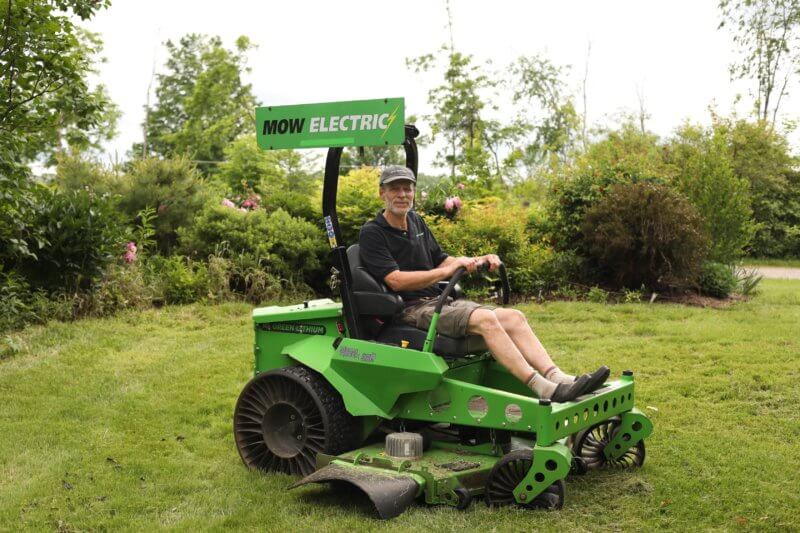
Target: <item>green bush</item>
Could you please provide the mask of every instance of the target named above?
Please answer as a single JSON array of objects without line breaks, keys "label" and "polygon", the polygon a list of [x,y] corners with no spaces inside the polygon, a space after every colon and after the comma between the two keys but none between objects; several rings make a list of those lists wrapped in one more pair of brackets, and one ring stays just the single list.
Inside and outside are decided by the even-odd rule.
[{"label": "green bush", "polygon": [[24,169],[14,169],[5,174],[2,169],[7,166],[15,167],[0,158],[0,269],[5,266],[9,268],[16,264],[21,258],[32,257],[33,253],[29,247],[30,242],[44,245],[45,241],[42,233],[42,228],[33,223],[36,210],[36,193],[42,187],[31,180]]},{"label": "green bush", "polygon": [[676,167],[674,186],[685,195],[703,217],[705,230],[710,239],[709,257],[713,262],[731,263],[740,257],[753,236],[754,228],[750,203],[749,184],[746,180],[734,174],[725,134],[718,127],[707,130],[687,124],[680,128],[666,151],[668,161]]},{"label": "green bush", "polygon": [[4,272],[0,271],[0,332],[20,328],[26,323],[32,320],[35,316],[30,304],[30,289],[25,280],[18,274],[14,272]]},{"label": "green bush", "polygon": [[318,204],[313,207],[309,199],[317,189],[317,184],[312,176],[306,170],[306,165],[302,155],[296,151],[289,150],[267,151],[258,147],[255,135],[245,135],[230,143],[225,149],[226,161],[219,166],[219,173],[215,178],[226,185],[232,196],[246,196],[252,193],[260,195],[264,207],[270,212],[280,208],[292,215],[302,217],[312,221],[320,218]]},{"label": "green bush", "polygon": [[209,283],[208,271],[205,262],[192,261],[183,256],[175,255],[170,257],[155,256],[150,258],[148,266],[151,272],[152,278],[156,285],[157,292],[162,295],[165,303],[172,304],[181,304],[190,303],[204,298],[208,295]]},{"label": "green bush", "polygon": [[[554,253],[551,249],[530,243],[526,231],[526,215],[522,208],[503,208],[496,204],[476,207],[467,206],[456,220],[442,219],[428,219],[431,230],[445,252],[453,256],[479,256],[489,254],[498,254],[507,267],[512,292],[521,295],[535,295],[542,291],[551,290],[569,278],[568,268],[570,263],[565,254]],[[474,278],[465,278],[463,285],[473,291],[486,290],[486,284]]]},{"label": "green bush", "polygon": [[196,218],[193,225],[180,231],[182,250],[192,257],[204,260],[213,255],[230,258],[244,256],[272,275],[288,282],[306,283],[317,289],[324,287],[322,261],[327,252],[326,240],[322,230],[305,220],[291,216],[281,209],[268,214],[262,209],[245,212],[222,206],[207,206]]},{"label": "green bush", "polygon": [[41,232],[42,241],[29,242],[29,248],[35,252],[36,258],[25,258],[18,271],[25,276],[33,289],[41,288],[50,293],[62,292],[71,293],[91,289],[103,274],[107,266],[116,258],[120,258],[125,252],[124,246],[127,230],[117,211],[105,196],[98,196],[89,191],[60,192],[48,189],[41,189],[37,196],[36,214],[33,223]]},{"label": "green bush", "polygon": [[623,287],[634,289],[643,285],[648,289],[678,288],[692,286],[697,280],[703,260],[706,256],[708,243],[702,228],[702,220],[694,207],[680,194],[664,186],[647,183],[614,185],[607,194],[587,211],[582,226],[583,240],[579,251],[588,261],[592,281],[618,289]]},{"label": "green bush", "polygon": [[59,155],[57,159],[56,176],[54,183],[59,190],[64,191],[92,190],[97,194],[111,194],[120,189],[122,178],[117,173],[98,162],[81,155]]},{"label": "green bush", "polygon": [[707,262],[703,266],[699,281],[700,288],[701,292],[707,295],[719,298],[726,298],[737,289],[738,280],[732,267],[727,265],[715,262]]},{"label": "green bush", "polygon": [[655,136],[641,133],[635,125],[627,123],[620,130],[608,132],[606,138],[590,146],[587,152],[579,158],[574,165],[565,167],[560,173],[554,176],[547,202],[547,214],[543,230],[549,237],[550,244],[558,250],[574,250],[582,240],[582,224],[586,211],[615,184],[634,183],[642,181],[665,184],[670,182],[673,170],[663,160],[662,151]]},{"label": "green bush", "polygon": [[587,301],[595,303],[608,303],[609,293],[601,288],[596,286],[590,288],[586,295]]},{"label": "green bush", "polygon": [[154,222],[155,236],[159,250],[166,255],[177,246],[177,229],[191,225],[192,219],[206,202],[206,194],[201,176],[191,161],[186,156],[163,160],[154,158],[135,161],[129,173],[123,180],[119,192],[121,196],[118,204],[130,221],[134,220],[141,211],[147,208],[155,209],[157,215]]}]

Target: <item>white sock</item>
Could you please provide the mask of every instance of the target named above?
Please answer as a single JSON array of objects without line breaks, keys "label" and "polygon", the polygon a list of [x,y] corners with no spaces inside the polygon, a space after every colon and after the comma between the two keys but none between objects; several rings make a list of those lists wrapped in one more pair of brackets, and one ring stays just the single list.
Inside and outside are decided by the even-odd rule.
[{"label": "white sock", "polygon": [[526,385],[541,399],[549,399],[556,389],[558,384],[547,379],[537,372],[536,371]]},{"label": "white sock", "polygon": [[546,378],[551,381],[558,384],[572,384],[575,380],[575,376],[564,373],[561,369],[554,365],[546,374]]}]

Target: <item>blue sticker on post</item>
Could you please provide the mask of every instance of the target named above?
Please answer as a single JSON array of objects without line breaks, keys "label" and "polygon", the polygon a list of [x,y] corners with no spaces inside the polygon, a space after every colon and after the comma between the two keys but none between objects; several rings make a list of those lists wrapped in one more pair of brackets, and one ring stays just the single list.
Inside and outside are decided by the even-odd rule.
[{"label": "blue sticker on post", "polygon": [[332,249],[337,247],[337,242],[333,226],[332,221],[330,216],[325,216],[324,218],[327,234],[329,241],[330,246]]}]

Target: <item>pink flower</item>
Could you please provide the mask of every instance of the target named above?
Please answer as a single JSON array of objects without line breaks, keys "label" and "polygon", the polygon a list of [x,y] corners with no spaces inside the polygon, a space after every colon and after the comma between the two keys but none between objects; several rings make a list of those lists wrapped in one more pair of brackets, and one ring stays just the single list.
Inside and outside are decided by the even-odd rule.
[{"label": "pink flower", "polygon": [[221,205],[230,208],[234,208],[236,207],[234,203],[230,200],[226,198],[224,198],[221,203]]},{"label": "pink flower", "polygon": [[135,261],[136,259],[136,253],[129,250],[124,255],[124,261],[127,263],[131,263]]},{"label": "pink flower", "polygon": [[456,209],[461,209],[462,205],[462,200],[457,196],[452,198],[453,202],[453,206],[454,205]]},{"label": "pink flower", "polygon": [[256,206],[255,202],[249,199],[243,202],[241,207],[244,208],[252,208]]},{"label": "pink flower", "polygon": [[136,242],[128,242],[126,246],[126,249],[134,254],[138,253],[137,252],[137,247],[135,243]]},{"label": "pink flower", "polygon": [[465,189],[465,184],[463,183],[459,183],[458,182],[457,187],[461,190]]},{"label": "pink flower", "polygon": [[450,212],[452,211],[454,207],[454,203],[453,198],[447,198],[444,203],[444,207],[445,211]]}]

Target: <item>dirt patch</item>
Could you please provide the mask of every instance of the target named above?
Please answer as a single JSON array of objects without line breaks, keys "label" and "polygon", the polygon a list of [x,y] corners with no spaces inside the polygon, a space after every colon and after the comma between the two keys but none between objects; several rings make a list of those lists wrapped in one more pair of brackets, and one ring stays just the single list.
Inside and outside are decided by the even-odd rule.
[{"label": "dirt patch", "polygon": [[670,303],[674,303],[705,308],[721,309],[730,307],[737,303],[747,301],[749,298],[735,293],[727,298],[722,299],[690,293],[685,295],[665,297],[659,297],[656,301],[661,301]]}]

